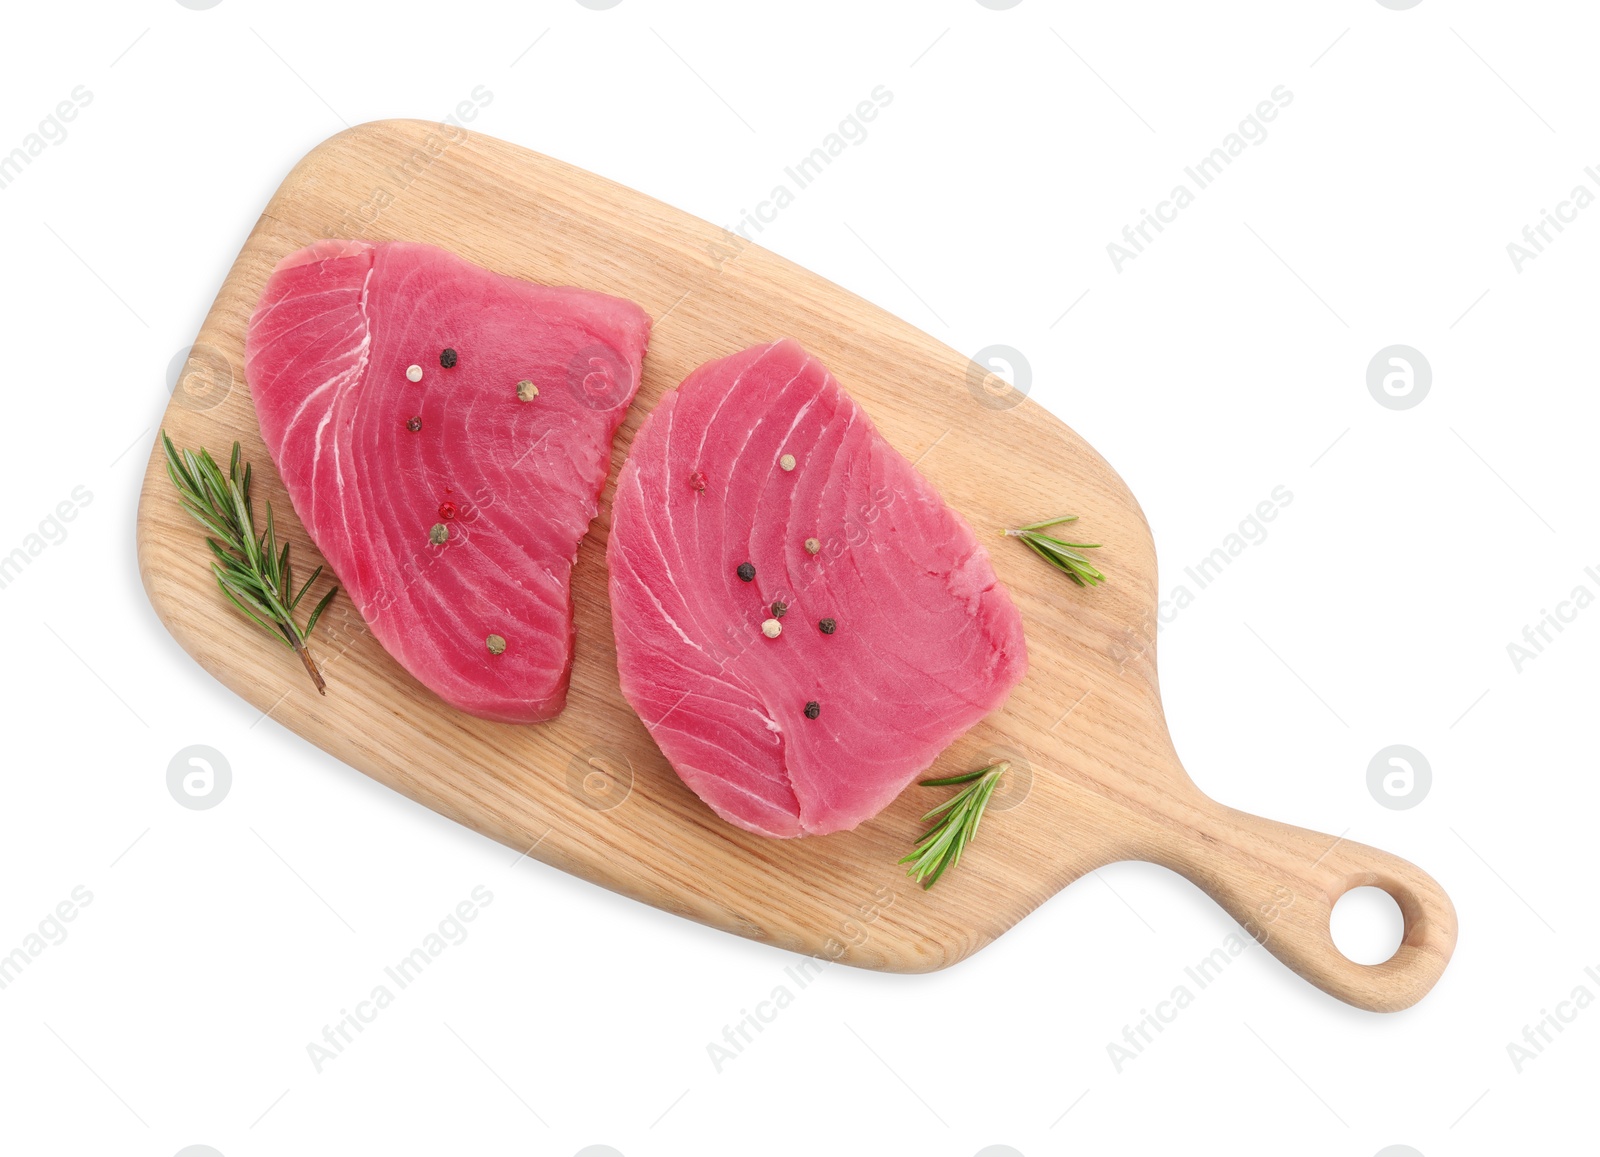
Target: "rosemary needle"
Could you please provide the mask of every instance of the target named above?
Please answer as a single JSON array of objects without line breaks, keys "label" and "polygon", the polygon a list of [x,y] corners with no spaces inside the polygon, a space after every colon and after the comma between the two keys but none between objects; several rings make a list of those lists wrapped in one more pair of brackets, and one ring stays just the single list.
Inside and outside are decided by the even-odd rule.
[{"label": "rosemary needle", "polygon": [[963,790],[925,814],[922,819],[933,824],[917,843],[913,851],[898,862],[912,864],[906,873],[926,889],[932,887],[945,871],[957,864],[964,849],[975,835],[986,806],[1000,779],[1010,766],[1009,761],[1001,761],[975,771],[951,777],[921,781],[921,786],[930,787],[964,785]]},{"label": "rosemary needle", "polygon": [[1104,581],[1105,577],[1081,551],[1099,548],[1100,544],[1066,542],[1059,538],[1041,533],[1045,529],[1063,523],[1076,521],[1078,516],[1069,515],[1003,531],[1005,536],[1019,538],[1031,549],[1052,566],[1062,571],[1081,586],[1092,586]]},{"label": "rosemary needle", "polygon": [[226,476],[207,450],[179,452],[163,429],[162,434],[168,475],[182,497],[185,510],[210,533],[206,541],[214,557],[211,568],[223,593],[246,616],[297,653],[320,694],[326,695],[325,680],[305,645],[318,620],[339,590],[335,585],[318,602],[302,628],[294,613],[324,569],[319,565],[296,593],[294,589],[289,543],[279,549],[271,504],[266,505],[266,528],[258,535],[255,528],[249,464],[241,464],[241,445],[234,442],[229,470]]}]

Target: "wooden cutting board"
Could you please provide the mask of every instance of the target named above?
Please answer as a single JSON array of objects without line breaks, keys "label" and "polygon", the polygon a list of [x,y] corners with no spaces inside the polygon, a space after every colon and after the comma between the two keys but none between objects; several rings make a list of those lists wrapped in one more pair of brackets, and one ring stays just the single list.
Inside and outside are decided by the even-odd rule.
[{"label": "wooden cutting board", "polygon": [[[489,837],[599,885],[732,933],[858,966],[913,973],[946,967],[975,952],[1083,874],[1120,859],[1155,861],[1191,879],[1287,965],[1334,996],[1369,1010],[1397,1010],[1415,1003],[1438,979],[1454,948],[1457,918],[1441,887],[1411,864],[1375,849],[1248,815],[1213,802],[1190,782],[1167,734],[1155,668],[1156,557],[1140,507],[1111,466],[1061,421],[908,323],[726,231],[596,176],[489,137],[417,120],[360,125],[317,147],[290,173],[252,232],[208,315],[163,422],[177,444],[225,454],[237,438],[304,569],[317,560],[262,443],[243,371],[245,325],[273,265],[286,254],[324,236],[429,241],[503,274],[589,288],[636,300],[656,319],[638,398],[618,436],[602,510],[580,550],[574,579],[578,638],[569,707],[556,721],[528,727],[485,723],[446,707],[387,656],[342,595],[319,626],[312,646],[327,675],[328,696],[319,698],[294,656],[242,620],[213,585],[197,527],[184,515],[153,447],[139,510],[138,543],[142,579],[161,620],[204,668],[277,721],[377,780]],[[912,786],[884,813],[852,832],[790,841],[765,840],[723,823],[679,781],[619,692],[604,559],[613,481],[637,428],[659,398],[698,364],[780,336],[793,336],[828,365],[884,432],[981,534],[1071,510],[1110,582],[1080,590],[1013,540],[988,538],[995,567],[1024,615],[1031,671],[1004,708],[953,745],[933,767],[943,776],[1007,756],[1014,763],[961,867],[925,893],[895,864],[922,829],[918,816],[945,793]],[[1402,946],[1388,963],[1363,967],[1341,956],[1329,937],[1331,903],[1357,885],[1378,885],[1396,898],[1406,919]]]}]

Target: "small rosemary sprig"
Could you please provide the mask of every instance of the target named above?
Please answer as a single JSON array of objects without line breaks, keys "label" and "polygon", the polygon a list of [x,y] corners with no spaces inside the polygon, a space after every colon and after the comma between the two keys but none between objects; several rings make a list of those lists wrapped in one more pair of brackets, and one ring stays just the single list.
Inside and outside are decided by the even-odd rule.
[{"label": "small rosemary sprig", "polygon": [[339,590],[334,585],[315,606],[303,628],[294,614],[323,569],[320,565],[295,593],[288,544],[279,549],[271,504],[266,505],[266,528],[258,535],[254,526],[250,465],[241,463],[241,444],[234,442],[227,476],[206,449],[179,452],[163,429],[167,471],[190,515],[215,537],[206,538],[214,559],[210,565],[221,590],[245,615],[298,654],[319,693],[326,695],[325,680],[305,645],[320,617]]},{"label": "small rosemary sprig", "polygon": [[1016,528],[1008,528],[1002,533],[1006,536],[1019,538],[1049,564],[1065,573],[1080,586],[1092,586],[1104,581],[1105,577],[1081,551],[1098,548],[1101,544],[1073,543],[1039,532],[1056,525],[1076,521],[1078,516],[1072,515],[1039,522]]},{"label": "small rosemary sprig", "polygon": [[931,888],[944,873],[958,863],[963,850],[975,835],[986,806],[1000,779],[1010,766],[1008,761],[1001,761],[975,771],[951,777],[919,781],[926,787],[965,785],[962,791],[924,815],[922,820],[933,824],[917,843],[914,850],[898,862],[912,864],[906,873],[926,889]]}]

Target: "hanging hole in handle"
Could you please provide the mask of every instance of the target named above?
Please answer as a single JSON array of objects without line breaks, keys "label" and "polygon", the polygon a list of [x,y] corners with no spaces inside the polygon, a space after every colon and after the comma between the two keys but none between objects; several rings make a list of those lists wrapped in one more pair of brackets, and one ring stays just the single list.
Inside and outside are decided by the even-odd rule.
[{"label": "hanging hole in handle", "polygon": [[1399,949],[1405,935],[1405,917],[1395,897],[1381,887],[1362,884],[1347,891],[1333,904],[1330,914],[1330,936],[1336,948],[1349,960],[1359,965],[1380,965],[1391,959]]}]

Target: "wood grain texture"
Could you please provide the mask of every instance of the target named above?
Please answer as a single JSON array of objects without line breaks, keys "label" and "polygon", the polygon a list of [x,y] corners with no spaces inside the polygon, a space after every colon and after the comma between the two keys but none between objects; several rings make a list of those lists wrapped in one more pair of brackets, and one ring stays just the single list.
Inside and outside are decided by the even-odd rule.
[{"label": "wood grain texture", "polygon": [[[323,236],[429,241],[503,274],[585,287],[637,300],[656,320],[639,396],[614,445],[612,478],[574,572],[578,639],[569,708],[553,723],[521,727],[485,723],[447,708],[385,654],[341,596],[312,643],[328,675],[329,695],[318,698],[292,654],[245,624],[213,586],[196,529],[183,515],[153,447],[139,511],[139,566],[152,603],[174,636],[209,672],[285,726],[379,781],[483,834],[599,885],[726,931],[862,967],[911,972],[943,968],[978,950],[1082,874],[1123,858],[1155,861],[1191,879],[1296,972],[1340,999],[1371,1010],[1400,1010],[1422,997],[1442,973],[1455,943],[1456,919],[1448,896],[1421,870],[1382,851],[1240,813],[1213,802],[1190,782],[1169,740],[1157,687],[1153,623],[1157,589],[1154,547],[1138,504],[1112,468],[1062,422],[997,383],[970,380],[968,359],[886,312],[764,250],[633,191],[501,141],[419,121],[359,125],[316,148],[288,176],[244,246],[205,322],[164,424],[178,444],[223,452],[238,438],[304,567],[320,559],[294,515],[261,439],[243,372],[244,327],[271,269],[282,256]],[[915,787],[857,831],[790,841],[765,840],[723,823],[678,780],[619,691],[603,561],[611,488],[634,433],[663,392],[701,363],[780,336],[793,336],[818,357],[982,536],[1021,521],[1074,510],[1112,581],[1081,591],[1012,540],[988,539],[995,566],[1025,617],[1031,671],[1004,708],[953,745],[933,767],[936,775],[968,770],[998,750],[1017,763],[960,868],[924,893],[895,864],[921,830],[918,815],[940,796]],[[1405,916],[1404,943],[1390,962],[1354,965],[1333,947],[1327,922],[1332,903],[1350,887],[1373,883],[1395,895]]]}]

